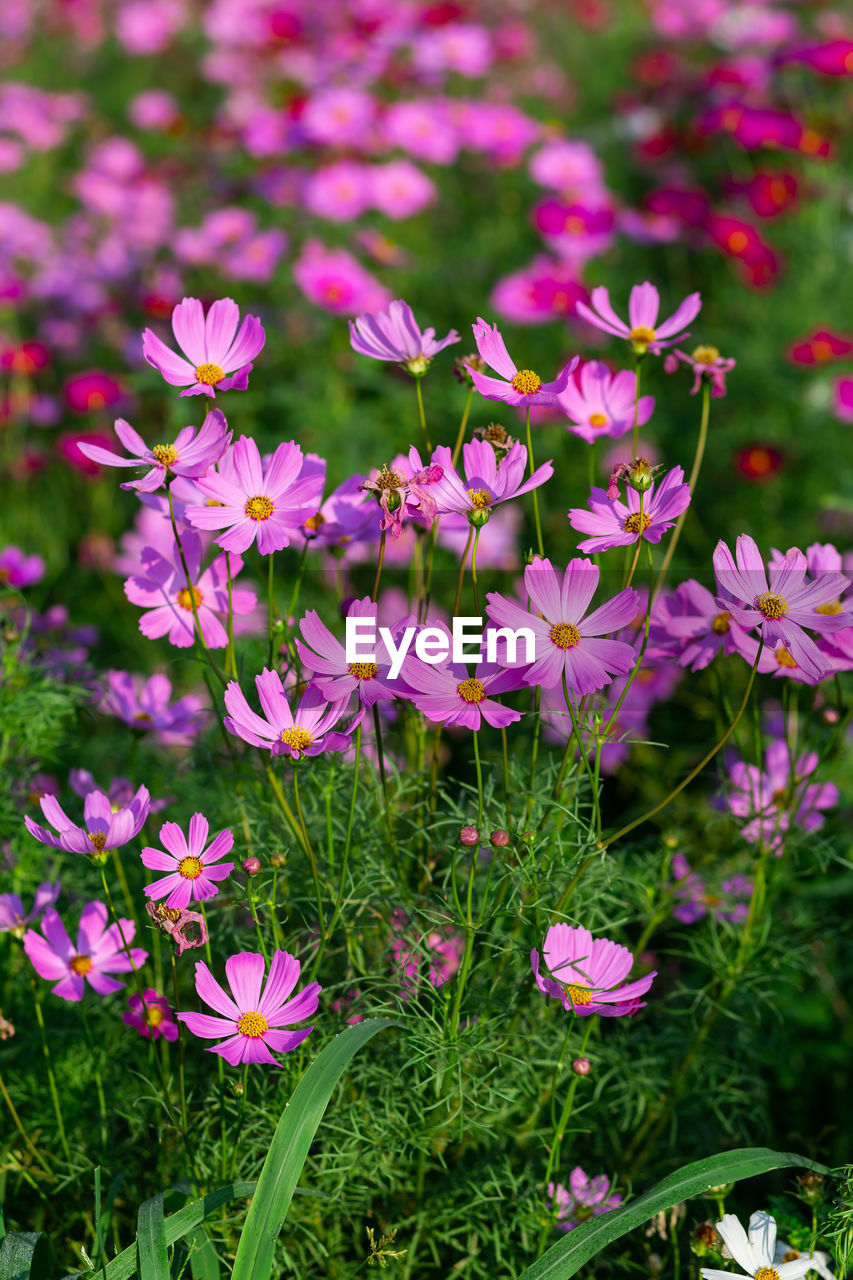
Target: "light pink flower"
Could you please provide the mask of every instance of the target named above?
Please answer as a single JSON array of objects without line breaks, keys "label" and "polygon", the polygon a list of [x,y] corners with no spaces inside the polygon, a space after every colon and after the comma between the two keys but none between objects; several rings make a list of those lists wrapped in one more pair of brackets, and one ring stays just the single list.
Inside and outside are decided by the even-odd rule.
[{"label": "light pink flower", "polygon": [[325,751],[343,751],[349,748],[351,735],[363,715],[363,710],[345,731],[332,732],[332,726],[339,721],[349,699],[330,702],[316,685],[309,684],[293,713],[278,672],[265,669],[254,678],[265,719],[253,711],[236,681],[231,681],[226,688],[224,699],[228,713],[223,722],[227,731],[254,745],[297,761],[304,755],[315,756]]},{"label": "light pink flower", "polygon": [[632,487],[626,487],[626,501],[622,502],[618,497],[610,498],[605,490],[593,486],[590,494],[589,509],[570,509],[568,518],[573,529],[591,535],[578,543],[578,549],[586,554],[600,552],[637,542],[640,538],[658,544],[664,532],[671,528],[690,502],[690,486],[683,481],[683,469],[678,466],[670,470],[658,484],[653,483],[642,495],[643,507],[640,515],[640,494]]},{"label": "light pink flower", "polygon": [[253,361],[264,346],[265,332],[257,317],[246,315],[238,333],[239,309],[231,298],[215,300],[205,317],[201,302],[194,298],[185,298],[172,311],[172,327],[176,341],[184,356],[178,356],[149,329],[143,332],[143,354],[146,361],[159,371],[169,385],[185,387],[180,396],[203,394],[212,398],[217,390],[246,389]]},{"label": "light pink flower", "polygon": [[222,863],[221,859],[233,848],[233,833],[229,830],[222,830],[205,849],[209,829],[208,820],[198,811],[190,820],[187,839],[178,824],[171,822],[164,823],[160,829],[159,838],[167,852],[148,846],[142,849],[141,860],[148,870],[168,871],[167,875],[144,888],[145,896],[156,900],[166,897],[166,906],[170,908],[187,908],[191,901],[200,901],[218,894],[217,883],[227,878],[234,869],[235,862]]},{"label": "light pink flower", "polygon": [[633,1013],[646,1004],[638,999],[648,992],[656,973],[652,972],[626,985],[625,981],[633,965],[633,955],[629,949],[605,938],[593,939],[589,929],[559,923],[549,928],[543,946],[544,976],[539,971],[539,953],[534,949],[531,953],[531,962],[536,983],[542,993],[561,1001],[565,1009],[582,1016],[598,1013],[603,1016],[614,1017]]},{"label": "light pink flower", "polygon": [[686,326],[696,317],[702,305],[699,292],[690,294],[667,320],[658,325],[657,320],[660,304],[660,292],[651,284],[646,282],[632,287],[629,302],[629,323],[627,324],[618,317],[611,306],[608,289],[600,286],[591,291],[591,307],[582,302],[576,303],[576,312],[590,324],[609,333],[629,340],[637,354],[643,354],[648,350],[658,355],[662,347],[670,345],[686,336]]},{"label": "light pink flower", "polygon": [[107,975],[137,969],[145,963],[148,953],[140,948],[131,949],[129,957],[124,947],[134,939],[135,927],[134,921],[123,918],[107,927],[108,912],[105,904],[95,901],[84,907],[80,918],[76,946],[71,941],[58,913],[53,908],[46,911],[41,922],[42,935],[29,929],[23,939],[25,952],[41,978],[55,983],[51,992],[64,999],[76,1002],[82,1000],[86,981],[100,995],[111,994],[125,985]]},{"label": "light pink flower", "polygon": [[349,327],[352,347],[358,353],[375,359],[400,363],[414,374],[422,373],[435,355],[449,345],[460,341],[458,333],[453,329],[442,340],[436,340],[434,328],[430,327],[422,332],[415,321],[412,308],[402,299],[391,302],[387,309],[371,314],[361,314]]},{"label": "light pink flower", "polygon": [[214,409],[207,414],[200,429],[189,426],[182,429],[172,444],[158,444],[149,448],[131,425],[122,419],[117,419],[114,425],[119,440],[133,457],[125,458],[97,445],[80,441],[78,447],[84,455],[100,465],[138,468],[145,466],[150,468],[143,477],[122,484],[120,488],[152,493],[161,486],[169,475],[195,479],[203,476],[222,456],[231,441],[225,418],[221,411]]},{"label": "light pink flower", "polygon": [[179,1029],[173,1018],[172,1011],[167,999],[159,994],[152,988],[147,988],[141,997],[137,992],[130,996],[128,1003],[128,1010],[122,1014],[122,1021],[135,1029],[146,1039],[155,1040],[162,1036],[166,1040],[172,1042],[178,1038]]},{"label": "light pink flower", "polygon": [[84,799],[84,826],[78,827],[68,818],[54,795],[41,796],[40,806],[44,815],[57,834],[37,824],[26,814],[24,821],[28,832],[41,843],[70,852],[84,853],[102,862],[107,853],[126,844],[139,833],[149,813],[149,791],[141,785],[128,805],[114,811],[109,798],[98,790],[91,791]]},{"label": "light pink flower", "polygon": [[571,374],[577,365],[579,357],[575,356],[565,366],[555,381],[545,383],[534,371],[527,369],[519,371],[509,355],[503,338],[496,325],[490,326],[480,318],[472,327],[479,354],[501,377],[495,378],[485,375],[466,365],[477,390],[487,399],[502,401],[515,406],[550,405],[557,403],[557,397],[566,389]]},{"label": "light pink flower", "polygon": [[[636,373],[624,370],[614,374],[602,362],[590,361],[583,365],[575,378],[570,379],[566,388],[557,398],[557,403],[569,419],[569,431],[591,444],[602,436],[618,438],[632,429],[634,423],[636,387]],[[637,405],[637,423],[641,426],[647,423],[654,409],[654,397],[641,396]]]}]

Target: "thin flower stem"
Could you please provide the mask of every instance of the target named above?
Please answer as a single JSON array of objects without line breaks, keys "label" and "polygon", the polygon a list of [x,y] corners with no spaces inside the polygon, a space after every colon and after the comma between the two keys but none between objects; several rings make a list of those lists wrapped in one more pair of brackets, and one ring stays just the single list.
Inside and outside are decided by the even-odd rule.
[{"label": "thin flower stem", "polygon": [[426,449],[428,454],[432,454],[432,447],[430,443],[426,422],[421,384],[422,378],[416,376],[415,381],[420,422],[424,437]]},{"label": "thin flower stem", "polygon": [[167,484],[167,491],[170,519],[173,533],[186,579],[188,592],[195,625],[195,637],[214,673],[224,687],[227,682],[225,678],[220,671],[205,641],[199,617],[195,585],[192,580],[178,531],[174,511],[173,501],[170,488]]},{"label": "thin flower stem", "polygon": [[452,465],[455,468],[463,443],[474,391],[473,385],[468,391],[455,445],[452,454]]},{"label": "thin flower stem", "polygon": [[541,726],[541,716],[540,712],[541,700],[541,686],[537,685],[535,689],[533,715],[534,722],[533,733],[533,740],[531,750],[531,761],[528,785],[528,797],[525,809],[524,822],[529,822],[534,800],[534,787],[536,774]]},{"label": "thin flower stem", "polygon": [[[536,487],[532,491],[533,508],[539,556],[544,558],[544,547],[538,502],[538,493]],[[526,437],[529,471],[532,477],[534,470],[534,461],[530,421],[530,408],[529,403],[526,407]]]},{"label": "thin flower stem", "polygon": [[386,825],[396,856],[397,852],[396,838],[394,834],[388,798],[388,790],[381,723],[378,703],[373,704],[373,720],[379,766],[380,777],[383,799],[383,806]]},{"label": "thin flower stem", "polygon": [[632,450],[632,457],[636,460],[639,444],[639,412],[640,390],[642,361],[644,357],[645,353],[635,353],[635,389],[633,423]]},{"label": "thin flower stem", "polygon": [[100,1047],[92,1034],[84,1005],[81,1001],[78,1007],[85,1038],[88,1044],[94,1072],[99,1111],[100,1138],[102,1154],[102,1159],[106,1160],[108,1152],[108,1135],[106,1106],[100,1062]]},{"label": "thin flower stem", "polygon": [[[644,540],[641,527],[639,532],[635,549],[629,572],[624,587],[626,589],[630,587],[638,561],[640,553]],[[644,500],[644,495],[642,491],[639,494],[639,507],[640,525],[642,526]]]},{"label": "thin flower stem", "polygon": [[[580,1078],[578,1074],[573,1074],[556,1129],[543,1181],[546,1187],[559,1161],[560,1151],[566,1128],[572,1112],[575,1095]],[[591,1032],[593,1019],[592,1015],[587,1015],[584,1032],[577,1056],[582,1058],[585,1053]]]},{"label": "thin flower stem", "polygon": [[272,551],[268,557],[267,586],[268,616],[268,635],[269,639],[268,658],[268,667],[273,670],[275,654],[275,635],[274,630],[275,614],[274,591],[274,554]]},{"label": "thin flower stem", "polygon": [[293,780],[294,798],[298,820],[302,834],[302,842],[310,864],[317,905],[317,912],[321,936],[326,933],[325,918],[319,872],[316,857],[308,835],[300,798],[298,777],[300,761],[295,759],[293,770]]},{"label": "thin flower stem", "polygon": [[34,1005],[39,1026],[49,1083],[60,1140],[66,1160],[70,1164],[72,1159],[67,1138],[52,1062],[45,1026],[41,1002],[35,977],[31,974],[34,999]]},{"label": "thin flower stem", "polygon": [[247,899],[250,911],[255,927],[259,945],[265,960],[269,965],[269,958],[257,912],[253,886],[253,877],[247,873]]},{"label": "thin flower stem", "polygon": [[331,921],[323,942],[331,936],[341,913],[342,904],[344,895],[354,820],[359,779],[361,747],[361,724],[356,731],[355,759],[353,773],[353,780],[344,849],[342,857],[339,889]]},{"label": "thin flower stem", "polygon": [[461,560],[453,612],[453,616],[458,616],[468,555],[470,549],[474,538],[475,530],[473,525],[470,525],[468,535]]},{"label": "thin flower stem", "polygon": [[505,811],[507,831],[511,830],[512,819],[510,793],[510,778],[509,767],[508,738],[505,726],[502,726],[500,731],[501,735],[502,751],[503,775]]},{"label": "thin flower stem", "polygon": [[[185,1135],[188,1131],[188,1126],[186,1100],[184,1066],[184,1045],[183,1040],[184,1030],[183,1023],[176,1018],[178,1029],[178,1054],[179,1062],[178,1069],[182,1130]],[[171,957],[175,1011],[176,1015],[180,1010],[180,999],[175,953],[172,949]]]},{"label": "thin flower stem", "polygon": [[423,597],[419,614],[419,622],[425,621],[429,607],[431,596],[434,556],[439,526],[439,516],[433,519],[429,532],[423,590]]},{"label": "thin flower stem", "polygon": [[55,1177],[45,1159],[34,1144],[23,1124],[0,1074],[0,1092],[6,1104],[15,1125],[34,1159],[39,1163],[50,1181],[55,1181]]},{"label": "thin flower stem", "polygon": [[235,1175],[239,1141],[242,1131],[245,1118],[248,1087],[248,1063],[244,1062],[243,1066],[242,1087],[236,1132],[233,1139],[229,1181],[233,1182]]},{"label": "thin flower stem", "polygon": [[271,764],[267,762],[265,768],[271,787],[290,827],[300,844],[303,844],[302,832],[297,820],[284,794],[280,784],[272,768]]},{"label": "thin flower stem", "polygon": [[[219,1089],[220,1150],[220,1169],[222,1182],[226,1181],[227,1161],[227,1140],[225,1106],[225,1087],[224,1064],[221,1055],[216,1054]],[[205,949],[209,971],[213,972],[213,961],[205,906],[203,901],[199,903],[200,910],[205,922],[205,930],[206,936]]]},{"label": "thin flower stem", "polygon": [[[695,498],[695,489],[702,463],[706,444],[708,431],[711,385],[709,380],[703,378],[701,416],[698,440],[689,482],[691,506]],[[689,507],[685,509],[678,518],[659,571],[653,594],[655,598],[662,587],[665,577],[674,555]]]},{"label": "thin flower stem", "polygon": [[[641,668],[646,649],[648,645],[653,600],[650,592],[648,600],[644,623],[643,638],[637,658],[613,710],[603,731],[603,737],[609,735],[615,724],[620,710]],[[650,569],[652,566],[651,550],[650,544],[646,543]]]},{"label": "thin flower stem", "polygon": [[386,530],[383,529],[380,534],[379,552],[374,582],[371,596],[371,600],[375,603],[377,599],[378,592],[384,559],[386,539]]},{"label": "thin flower stem", "polygon": [[593,440],[589,448],[588,457],[588,482],[591,489],[594,485],[596,476],[595,472],[596,446],[597,441]]},{"label": "thin flower stem", "polygon": [[484,803],[483,790],[483,782],[482,769],[479,748],[479,731],[474,729],[473,736],[474,754],[478,788],[477,830],[479,832],[483,822]]},{"label": "thin flower stem", "polygon": [[480,609],[478,591],[476,567],[476,560],[479,538],[481,529],[477,526],[474,538],[471,556],[472,589],[475,615],[480,617]]}]

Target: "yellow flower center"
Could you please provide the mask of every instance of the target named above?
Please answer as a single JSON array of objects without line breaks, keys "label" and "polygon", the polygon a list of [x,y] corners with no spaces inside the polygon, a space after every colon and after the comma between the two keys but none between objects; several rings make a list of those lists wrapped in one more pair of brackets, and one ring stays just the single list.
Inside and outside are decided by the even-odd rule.
[{"label": "yellow flower center", "polygon": [[395,470],[383,466],[376,478],[374,483],[381,490],[391,490],[400,488],[405,485],[405,481],[402,475]]},{"label": "yellow flower center", "polygon": [[644,326],[639,326],[632,329],[630,333],[630,339],[635,346],[645,348],[655,340],[655,329]]},{"label": "yellow flower center", "polygon": [[789,607],[787,602],[781,595],[771,592],[765,592],[758,598],[757,607],[766,619],[773,620],[781,618],[787,614]]},{"label": "yellow flower center", "polygon": [[319,511],[307,519],[304,523],[304,527],[310,531],[315,531],[322,527],[325,522],[325,519]]},{"label": "yellow flower center", "polygon": [[539,391],[541,384],[541,379],[533,370],[525,369],[517,372],[511,380],[511,385],[515,391],[522,395],[532,395]]},{"label": "yellow flower center", "polygon": [[153,724],[153,718],[148,712],[138,712],[134,718],[134,724]]},{"label": "yellow flower center", "polygon": [[563,623],[552,626],[549,637],[552,643],[557,647],[561,649],[566,649],[577,646],[581,638],[578,629],[573,624]]},{"label": "yellow flower center", "polygon": [[471,489],[469,488],[467,492],[475,509],[480,510],[487,508],[491,505],[492,499],[490,493],[483,489]]},{"label": "yellow flower center", "polygon": [[266,1018],[256,1011],[242,1013],[236,1025],[238,1033],[248,1038],[256,1039],[261,1038],[268,1028],[268,1022]]},{"label": "yellow flower center", "polygon": [[159,444],[152,447],[152,454],[155,460],[163,466],[168,467],[178,459],[178,452],[173,445],[167,445]]},{"label": "yellow flower center", "polygon": [[178,871],[181,876],[189,880],[194,880],[198,878],[202,875],[203,866],[199,858],[193,856],[189,856],[181,860],[178,866]]},{"label": "yellow flower center", "polygon": [[378,668],[376,664],[370,663],[351,663],[348,668],[349,674],[358,680],[365,680],[375,678],[378,672]]},{"label": "yellow flower center", "polygon": [[486,696],[485,690],[483,685],[477,678],[468,678],[458,684],[457,691],[461,698],[468,703],[478,703],[483,700]]},{"label": "yellow flower center", "polygon": [[819,363],[823,363],[829,360],[833,357],[834,353],[832,345],[827,341],[818,339],[812,342],[811,347],[812,355],[815,362]]},{"label": "yellow flower center", "polygon": [[777,663],[780,667],[788,669],[796,669],[798,664],[788,650],[783,646],[779,646],[775,653]]},{"label": "yellow flower center", "polygon": [[841,602],[836,600],[817,606],[815,610],[818,613],[824,615],[839,615],[842,611],[842,606]]},{"label": "yellow flower center", "polygon": [[256,495],[248,499],[244,508],[246,516],[255,521],[262,521],[268,519],[272,514],[274,510],[274,506],[271,500],[265,495]]},{"label": "yellow flower center", "polygon": [[94,832],[96,833],[87,832],[87,836],[92,845],[98,852],[102,852],[104,850],[106,841],[106,833],[102,832]]},{"label": "yellow flower center", "polygon": [[179,591],[177,598],[177,602],[182,609],[192,612],[194,602],[196,609],[201,603],[203,598],[202,593],[194,586],[191,588],[184,588]]},{"label": "yellow flower center", "polygon": [[781,1260],[783,1263],[791,1261],[798,1260],[801,1255],[798,1251],[792,1249],[787,1251]]},{"label": "yellow flower center", "polygon": [[165,1019],[165,1012],[158,1006],[151,1006],[146,1009],[145,1015],[148,1026],[154,1028],[159,1027]]},{"label": "yellow flower center", "polygon": [[567,993],[573,1004],[574,1005],[586,1005],[592,1003],[592,993],[589,988],[577,985],[572,985],[567,988]]},{"label": "yellow flower center", "polygon": [[726,634],[730,631],[731,618],[731,614],[725,611],[716,615],[711,624],[713,632],[721,635]]},{"label": "yellow flower center", "polygon": [[281,730],[280,740],[291,747],[294,751],[303,751],[313,742],[313,735],[306,729],[295,725]]},{"label": "yellow flower center", "polygon": [[761,1267],[755,1274],[754,1280],[780,1280],[778,1271],[773,1267]]},{"label": "yellow flower center", "polygon": [[211,363],[203,363],[195,369],[196,380],[201,383],[207,385],[215,385],[225,377],[225,371],[218,365]]},{"label": "yellow flower center", "polygon": [[644,513],[634,512],[625,519],[623,527],[625,531],[630,533],[641,534],[649,527],[652,522],[650,517]]},{"label": "yellow flower center", "polygon": [[603,427],[608,424],[608,420],[605,414],[596,412],[590,415],[589,420],[589,424],[594,427]]},{"label": "yellow flower center", "polygon": [[727,238],[726,244],[730,252],[736,255],[743,253],[749,245],[749,238],[745,231],[737,229],[731,232]]},{"label": "yellow flower center", "polygon": [[692,353],[692,359],[698,363],[709,365],[713,364],[721,357],[718,349],[709,345],[698,345]]},{"label": "yellow flower center", "polygon": [[74,955],[71,960],[69,966],[72,972],[77,975],[82,976],[86,974],[92,969],[93,965],[91,957],[87,955]]}]

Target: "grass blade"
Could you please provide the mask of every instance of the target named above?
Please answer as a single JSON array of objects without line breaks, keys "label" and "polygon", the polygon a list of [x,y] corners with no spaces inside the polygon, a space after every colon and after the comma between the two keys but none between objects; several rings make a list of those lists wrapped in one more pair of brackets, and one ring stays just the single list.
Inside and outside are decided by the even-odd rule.
[{"label": "grass blade", "polygon": [[4,1236],[0,1245],[0,1280],[50,1280],[55,1273],[55,1266],[47,1236],[43,1233],[24,1233],[10,1232]]},{"label": "grass blade", "polygon": [[142,1203],[138,1211],[137,1228],[138,1273],[141,1280],[169,1280],[170,1272],[165,1233],[165,1226],[163,1208],[163,1192]]}]

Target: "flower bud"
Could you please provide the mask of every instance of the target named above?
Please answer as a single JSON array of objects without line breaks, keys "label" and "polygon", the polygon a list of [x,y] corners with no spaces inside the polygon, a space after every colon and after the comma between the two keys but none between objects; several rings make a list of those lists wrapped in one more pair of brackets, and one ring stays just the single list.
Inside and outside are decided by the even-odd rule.
[{"label": "flower bud", "polygon": [[510,843],[510,835],[505,829],[495,829],[490,836],[490,842],[493,848],[499,849],[507,847]]},{"label": "flower bud", "polygon": [[479,844],[480,835],[477,828],[470,826],[466,826],[460,830],[458,840],[464,846],[473,847]]},{"label": "flower bud", "polygon": [[486,363],[477,351],[465,356],[456,359],[452,367],[453,376],[463,385],[473,388],[473,380],[470,373],[470,367],[479,372],[485,372],[487,367]]},{"label": "flower bud", "polygon": [[588,1058],[580,1057],[573,1060],[572,1065],[572,1069],[575,1074],[579,1076],[585,1076],[589,1074],[591,1069],[591,1064]]},{"label": "flower bud", "polygon": [[261,865],[260,861],[257,857],[251,856],[242,861],[242,869],[251,877],[256,876],[261,870]]},{"label": "flower bud", "polygon": [[653,472],[656,468],[652,468],[646,458],[637,458],[632,463],[626,477],[627,483],[638,492],[646,492],[653,485]]},{"label": "flower bud", "polygon": [[817,1204],[822,1202],[824,1198],[824,1177],[816,1172],[809,1171],[797,1178],[802,1199],[808,1203]]},{"label": "flower bud", "polygon": [[270,865],[275,868],[280,868],[285,866],[286,862],[286,855],[282,852],[277,851],[271,854],[269,858]]},{"label": "flower bud", "polygon": [[704,1221],[696,1226],[690,1237],[690,1247],[693,1254],[698,1257],[704,1257],[711,1253],[719,1252],[717,1233],[714,1224],[709,1221]]}]

